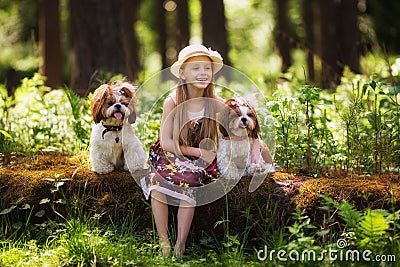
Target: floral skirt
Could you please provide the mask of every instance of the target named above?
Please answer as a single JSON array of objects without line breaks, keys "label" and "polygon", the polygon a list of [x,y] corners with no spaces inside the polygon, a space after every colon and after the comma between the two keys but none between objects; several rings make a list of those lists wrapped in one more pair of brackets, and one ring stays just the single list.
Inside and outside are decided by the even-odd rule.
[{"label": "floral skirt", "polygon": [[216,159],[210,164],[199,158],[179,155],[179,156],[162,149],[159,138],[150,148],[148,162],[151,168],[150,176],[142,179],[141,183],[146,199],[148,199],[152,189],[176,199],[186,201],[191,205],[196,205],[196,196],[194,188],[206,185],[217,179],[219,174],[217,167],[217,163]]}]

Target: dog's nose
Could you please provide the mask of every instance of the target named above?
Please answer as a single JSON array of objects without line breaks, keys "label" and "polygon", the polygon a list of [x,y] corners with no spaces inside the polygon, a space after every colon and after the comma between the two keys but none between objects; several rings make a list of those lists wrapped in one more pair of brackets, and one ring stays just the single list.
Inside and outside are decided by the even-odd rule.
[{"label": "dog's nose", "polygon": [[114,107],[115,109],[120,110],[122,106],[120,105],[122,104],[115,104]]},{"label": "dog's nose", "polygon": [[244,118],[241,118],[242,123],[246,123],[247,122],[247,118],[243,117]]}]

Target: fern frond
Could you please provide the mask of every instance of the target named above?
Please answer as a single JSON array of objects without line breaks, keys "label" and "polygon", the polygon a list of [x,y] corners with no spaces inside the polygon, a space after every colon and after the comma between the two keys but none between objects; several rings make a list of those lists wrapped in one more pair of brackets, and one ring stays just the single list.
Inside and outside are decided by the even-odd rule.
[{"label": "fern frond", "polygon": [[375,210],[372,210],[368,209],[364,214],[363,218],[360,222],[360,229],[362,230],[361,235],[365,237],[376,237],[384,235],[389,228],[389,225],[384,216],[379,212]]},{"label": "fern frond", "polygon": [[339,207],[339,215],[345,222],[347,227],[351,229],[353,229],[357,228],[357,225],[360,221],[362,217],[362,213],[354,208],[352,205],[345,200],[343,200]]},{"label": "fern frond", "polygon": [[389,228],[389,223],[384,216],[381,211],[377,210],[373,210],[367,209],[363,215],[362,219],[359,224],[360,236],[363,238],[360,242],[360,247],[372,249],[380,245],[386,238],[386,232]]}]

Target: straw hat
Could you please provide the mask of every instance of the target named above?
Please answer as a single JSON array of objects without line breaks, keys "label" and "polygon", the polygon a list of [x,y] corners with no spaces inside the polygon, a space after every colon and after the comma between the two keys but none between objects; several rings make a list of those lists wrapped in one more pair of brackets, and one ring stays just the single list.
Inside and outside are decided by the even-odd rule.
[{"label": "straw hat", "polygon": [[213,64],[213,71],[214,75],[216,73],[222,68],[223,64],[223,59],[220,54],[216,51],[211,50],[211,49],[199,44],[195,44],[184,47],[179,53],[178,58],[178,59],[170,68],[171,73],[175,76],[179,78],[179,70],[184,62],[190,58],[192,57],[199,56],[205,56],[209,57],[212,62],[218,64]]}]

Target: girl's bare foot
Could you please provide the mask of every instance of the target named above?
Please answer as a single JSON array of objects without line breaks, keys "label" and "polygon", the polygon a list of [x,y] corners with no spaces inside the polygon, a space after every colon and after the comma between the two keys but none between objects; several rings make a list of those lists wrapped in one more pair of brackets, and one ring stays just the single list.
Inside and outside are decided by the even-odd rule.
[{"label": "girl's bare foot", "polygon": [[169,243],[162,242],[161,244],[160,242],[161,254],[163,257],[167,257],[170,254],[171,248]]},{"label": "girl's bare foot", "polygon": [[185,244],[181,244],[177,243],[176,244],[174,248],[174,253],[176,257],[181,258],[182,258],[183,255],[185,251]]}]

